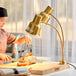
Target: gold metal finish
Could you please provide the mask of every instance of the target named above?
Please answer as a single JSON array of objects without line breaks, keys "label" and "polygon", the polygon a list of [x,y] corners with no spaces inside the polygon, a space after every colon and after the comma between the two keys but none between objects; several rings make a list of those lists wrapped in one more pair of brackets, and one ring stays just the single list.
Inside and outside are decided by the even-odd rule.
[{"label": "gold metal finish", "polygon": [[[59,21],[56,17],[51,14],[50,14],[57,22],[59,25],[61,30],[62,36],[62,40],[63,44],[62,47],[63,45],[62,50],[62,63],[65,63],[64,56],[64,35],[62,27]],[[61,64],[61,61],[60,62]]]},{"label": "gold metal finish", "polygon": [[62,59],[59,63],[60,65],[67,64],[66,61],[62,61]]},{"label": "gold metal finish", "polygon": [[42,18],[40,15],[36,14],[32,22],[37,25],[42,22],[40,22]]},{"label": "gold metal finish", "polygon": [[27,32],[33,35],[40,35],[40,32],[41,28],[39,24],[40,24],[41,19],[42,19],[40,15],[35,15],[34,20],[33,21],[29,23],[28,28],[26,30]]},{"label": "gold metal finish", "polygon": [[48,6],[45,10],[46,11],[41,12],[40,14],[42,18],[41,21],[43,23],[48,23],[49,19],[50,19],[49,15],[53,12],[53,8],[52,8]]},{"label": "gold metal finish", "polygon": [[46,23],[44,24],[51,26],[57,33],[60,40],[61,47],[63,51],[63,44],[59,31],[58,32],[57,28],[50,24]]},{"label": "gold metal finish", "polygon": [[41,27],[39,26],[35,26],[37,25],[31,22],[26,30],[27,32],[33,35],[40,35],[40,33]]},{"label": "gold metal finish", "polygon": [[50,14],[58,23],[61,29],[62,35],[63,40],[62,38],[63,41],[63,48],[64,46],[64,35],[62,27],[59,21],[56,17],[51,14]]},{"label": "gold metal finish", "polygon": [[49,15],[44,12],[41,12],[40,14],[42,18],[41,21],[43,23],[48,23],[49,19],[50,21]]},{"label": "gold metal finish", "polygon": [[45,10],[44,13],[45,11],[45,13],[50,15],[53,11],[53,7],[52,9],[49,5]]},{"label": "gold metal finish", "polygon": [[[56,17],[51,14],[53,10],[53,7],[52,9],[49,5],[45,10],[44,12],[48,14],[49,15],[50,15],[56,20],[60,27],[62,35],[62,41],[61,39],[62,43],[61,47],[62,45],[62,64],[66,63],[65,62],[64,57],[64,36],[62,27],[59,21]],[[61,61],[60,60],[60,62],[61,62]]]}]

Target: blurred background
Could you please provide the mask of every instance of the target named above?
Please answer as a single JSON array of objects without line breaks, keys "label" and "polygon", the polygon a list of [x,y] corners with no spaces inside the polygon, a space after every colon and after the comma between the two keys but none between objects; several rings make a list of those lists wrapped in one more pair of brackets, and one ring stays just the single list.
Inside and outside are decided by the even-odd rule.
[{"label": "blurred background", "polygon": [[[76,0],[0,0],[0,7],[5,7],[8,11],[8,20],[6,26],[4,26],[4,29],[8,30],[7,31],[16,35],[20,35],[22,34],[27,35],[27,32],[26,34],[25,30],[29,22],[31,22],[34,17],[34,15],[39,13],[44,10],[45,10],[45,9],[48,5],[52,7],[53,9],[54,7],[53,15],[58,18],[62,26],[64,31],[65,41],[65,60],[68,62],[76,62],[76,8],[75,6]],[[30,35],[32,38],[32,49],[33,55],[38,56],[44,56],[52,58],[50,59],[56,61],[60,61],[61,59],[61,48],[60,44],[59,39],[57,36],[57,35],[56,31],[51,28],[50,27],[43,24],[41,25],[42,29],[41,36],[40,38],[36,38],[36,37]],[[55,20],[51,17],[50,16],[50,20],[49,23],[53,25],[60,30],[59,26],[58,25]]]}]

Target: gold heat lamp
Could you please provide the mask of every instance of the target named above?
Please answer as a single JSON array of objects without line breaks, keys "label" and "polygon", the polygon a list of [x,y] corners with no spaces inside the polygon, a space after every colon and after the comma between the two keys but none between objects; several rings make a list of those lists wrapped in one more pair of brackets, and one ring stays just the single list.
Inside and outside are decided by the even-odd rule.
[{"label": "gold heat lamp", "polygon": [[51,8],[48,6],[45,11],[44,11],[37,15],[37,13],[35,16],[32,22],[30,22],[28,28],[26,30],[27,32],[33,35],[40,35],[40,32],[41,28],[39,24],[42,23],[48,23],[48,22],[50,19],[49,14],[51,14],[53,10],[53,8]]},{"label": "gold heat lamp", "polygon": [[[60,64],[66,64],[65,60],[64,59],[64,36],[62,27],[58,19],[52,15],[53,9],[53,7],[52,9],[49,5],[44,11],[39,14],[36,14],[32,22],[30,22],[26,30],[27,32],[33,35],[40,35],[41,27],[41,25],[39,24],[43,23],[47,25],[48,25],[54,29],[55,29],[55,30],[57,33],[60,40],[60,42],[62,50],[62,61],[61,59]],[[60,34],[57,28],[54,26],[50,24],[48,24],[48,22],[50,19],[49,15],[50,16],[51,16],[56,20],[60,27],[61,31],[62,34],[60,35]],[[62,38],[61,36],[62,35]]]},{"label": "gold heat lamp", "polygon": [[28,28],[26,30],[27,32],[33,35],[40,35],[41,28],[39,24],[41,23],[41,19],[43,18],[39,15],[35,15],[34,20],[33,21],[29,23]]}]

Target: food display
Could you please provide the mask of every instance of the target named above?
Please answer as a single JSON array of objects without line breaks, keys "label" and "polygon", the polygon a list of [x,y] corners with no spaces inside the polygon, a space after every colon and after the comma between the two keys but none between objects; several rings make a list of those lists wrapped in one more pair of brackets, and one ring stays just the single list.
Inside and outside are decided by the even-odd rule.
[{"label": "food display", "polygon": [[38,59],[34,56],[33,57],[31,51],[30,53],[26,53],[26,55],[21,58],[17,64],[19,66],[24,66],[34,64],[36,63]]}]

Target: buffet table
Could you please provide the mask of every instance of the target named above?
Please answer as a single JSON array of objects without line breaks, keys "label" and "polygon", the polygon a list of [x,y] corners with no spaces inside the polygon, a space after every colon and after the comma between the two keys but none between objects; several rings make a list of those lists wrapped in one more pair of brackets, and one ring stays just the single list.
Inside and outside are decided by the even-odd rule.
[{"label": "buffet table", "polygon": [[[42,69],[39,68],[39,69],[37,68],[37,70],[34,71],[34,69],[36,69],[36,67],[35,68],[33,68],[33,70],[31,70],[31,73],[29,74],[28,73],[23,75],[16,75],[16,76],[75,76],[76,75],[76,70],[74,70],[74,68],[70,66],[70,69],[68,65],[66,65],[67,66],[67,68],[66,67],[64,68],[64,66],[63,65],[59,67],[57,67],[58,65],[56,62],[57,66],[55,67],[55,69],[52,69],[52,70],[50,69],[50,67],[53,67],[50,65],[50,67],[47,66],[48,65],[50,64],[49,61],[50,61],[50,58],[47,58],[47,57],[41,57],[40,59],[42,59],[43,60],[43,59],[46,59],[44,60],[45,62],[44,63],[40,63],[38,65],[40,65],[40,67],[42,67]],[[17,62],[14,63],[4,64],[3,65],[0,65],[0,69],[8,69],[8,68],[18,68],[19,66],[17,66]],[[36,66],[37,64],[34,64],[29,66],[21,66],[25,68],[28,68],[29,69],[30,67]],[[43,72],[39,72],[39,70],[43,71]],[[47,68],[43,67],[46,66]],[[46,69],[45,72],[44,69]],[[62,70],[62,69],[65,69],[65,70]],[[47,68],[49,68],[48,70]],[[37,75],[40,74],[40,75]],[[46,64],[48,64],[46,65]],[[46,71],[48,71],[46,72]],[[31,74],[31,73],[33,73]],[[53,64],[52,64],[53,65]],[[38,66],[39,67],[39,66]],[[51,71],[50,70],[51,70]],[[39,72],[39,73],[38,72]],[[33,74],[34,73],[34,74]],[[5,75],[6,76],[6,75]],[[12,76],[12,75],[11,75]],[[15,76],[15,75],[14,76]]]}]

